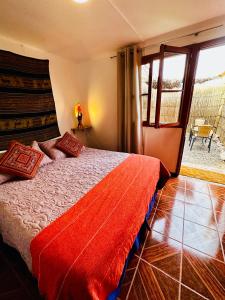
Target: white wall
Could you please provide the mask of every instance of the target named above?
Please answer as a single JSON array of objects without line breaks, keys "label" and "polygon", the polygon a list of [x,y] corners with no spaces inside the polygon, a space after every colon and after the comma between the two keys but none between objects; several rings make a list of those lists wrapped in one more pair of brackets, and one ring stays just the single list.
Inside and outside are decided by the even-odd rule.
[{"label": "white wall", "polygon": [[50,74],[52,86],[56,107],[58,121],[61,134],[70,129],[74,126],[73,113],[73,106],[75,102],[75,99],[79,98],[79,91],[78,86],[76,83],[76,79],[77,75],[76,66],[73,62],[62,58],[41,50],[31,47],[28,45],[22,44],[18,41],[6,38],[7,37],[0,36],[0,49],[5,50],[11,51],[19,54],[32,57],[37,58],[49,59],[50,64],[49,66],[50,70]]},{"label": "white wall", "polygon": [[112,150],[117,150],[117,72],[116,59],[110,59],[109,56],[104,57],[77,65],[79,76],[80,102],[84,109],[84,123],[90,123],[93,128],[90,137],[90,145],[97,148]]}]

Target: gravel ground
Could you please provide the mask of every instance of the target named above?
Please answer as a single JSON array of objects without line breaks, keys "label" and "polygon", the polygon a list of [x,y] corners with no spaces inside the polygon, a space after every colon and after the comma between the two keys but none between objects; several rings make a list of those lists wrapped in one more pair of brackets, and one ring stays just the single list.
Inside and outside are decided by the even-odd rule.
[{"label": "gravel ground", "polygon": [[225,175],[225,161],[220,160],[220,153],[219,148],[217,145],[216,141],[213,140],[212,143],[210,153],[208,153],[208,141],[206,144],[202,144],[202,143],[201,139],[197,139],[194,144],[192,149],[190,152],[189,145],[189,139],[188,141],[189,134],[186,138],[182,162],[182,165],[200,169],[204,169],[217,172],[220,173],[224,173]]}]

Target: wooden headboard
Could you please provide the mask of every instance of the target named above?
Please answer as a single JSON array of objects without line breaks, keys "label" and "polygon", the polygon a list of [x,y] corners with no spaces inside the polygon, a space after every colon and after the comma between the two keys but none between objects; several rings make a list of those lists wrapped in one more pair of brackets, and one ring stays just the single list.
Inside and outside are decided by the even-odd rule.
[{"label": "wooden headboard", "polygon": [[55,105],[51,85],[49,70],[49,60],[44,60],[36,59],[19,55],[11,52],[0,50],[0,150],[5,150],[11,140],[17,140],[25,144],[30,144],[33,140],[42,141],[56,137],[60,135],[57,120]]}]

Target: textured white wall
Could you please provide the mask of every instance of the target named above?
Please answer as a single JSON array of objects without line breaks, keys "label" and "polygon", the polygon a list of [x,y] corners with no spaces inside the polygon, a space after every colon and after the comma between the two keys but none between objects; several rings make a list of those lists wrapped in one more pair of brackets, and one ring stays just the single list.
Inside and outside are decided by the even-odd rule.
[{"label": "textured white wall", "polygon": [[108,56],[78,64],[76,67],[78,73],[78,77],[77,83],[79,87],[79,93],[80,97],[79,100],[84,110],[84,124],[91,124],[93,129],[89,135],[89,144],[94,147],[111,150],[117,150],[117,75],[116,59],[110,59],[108,55]]}]

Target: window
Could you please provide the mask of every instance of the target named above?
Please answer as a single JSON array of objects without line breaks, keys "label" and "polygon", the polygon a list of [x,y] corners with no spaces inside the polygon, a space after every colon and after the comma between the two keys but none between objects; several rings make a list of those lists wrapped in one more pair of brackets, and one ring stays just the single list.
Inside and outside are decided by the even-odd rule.
[{"label": "window", "polygon": [[[143,123],[144,126],[153,126],[157,127],[170,126],[179,126],[181,121],[181,113],[183,100],[186,69],[189,51],[186,49],[162,45],[160,53],[148,57],[144,57],[142,67],[142,81],[141,85],[142,89],[141,91],[142,101]],[[177,52],[179,48],[182,52]]]}]

